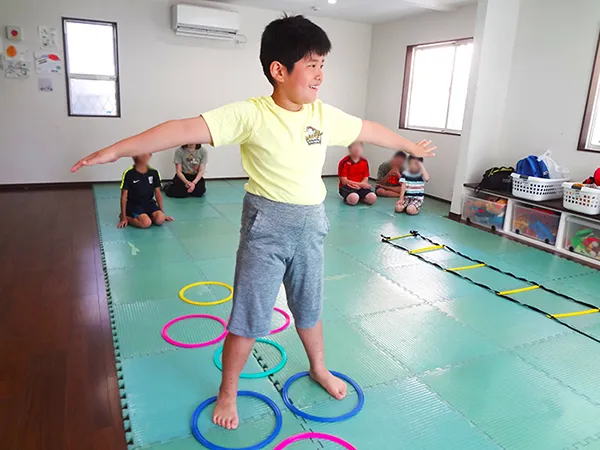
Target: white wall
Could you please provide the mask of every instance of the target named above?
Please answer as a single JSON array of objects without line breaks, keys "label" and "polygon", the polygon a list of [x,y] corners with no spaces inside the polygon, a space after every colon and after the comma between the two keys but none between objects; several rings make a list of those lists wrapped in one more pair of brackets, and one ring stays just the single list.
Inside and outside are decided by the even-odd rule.
[{"label": "white wall", "polygon": [[600,0],[522,0],[515,46],[501,142],[502,161],[514,164],[517,160],[529,154],[539,154],[548,148],[552,149],[555,159],[561,164],[570,168],[573,180],[581,181],[591,175],[600,164],[600,153],[577,152],[577,147],[600,30]]},{"label": "white wall", "polygon": [[[258,59],[261,33],[265,25],[280,14],[276,12],[236,6],[242,14],[242,31],[248,38],[248,43],[237,48],[228,42],[216,42],[175,36],[170,27],[170,4],[168,0],[6,0],[0,3],[1,33],[7,24],[24,26],[24,44],[32,51],[38,51],[37,25],[61,27],[61,16],[118,22],[121,90],[122,119],[67,117],[67,110],[64,75],[54,75],[54,93],[37,92],[37,75],[23,81],[0,77],[0,184],[116,180],[131,162],[125,161],[83,170],[72,176],[69,171],[71,165],[82,156],[168,119],[193,116],[228,102],[271,93],[270,86],[264,76]],[[328,32],[334,48],[326,63],[326,80],[320,95],[323,100],[360,117],[365,116],[369,58],[371,43],[371,26],[318,18],[314,20]],[[238,148],[209,149],[208,177],[243,177]],[[154,155],[153,163],[166,177],[172,174],[172,151]],[[325,175],[337,173],[337,163],[346,150],[338,148],[330,150],[324,170]]]},{"label": "white wall", "polygon": [[[455,12],[429,12],[421,15],[408,17],[396,22],[374,26],[371,50],[371,59],[367,105],[367,118],[381,123],[394,130],[398,130],[406,50],[407,46],[411,45],[474,36],[477,7],[473,5],[459,9]],[[438,147],[435,158],[425,161],[431,176],[431,180],[427,187],[427,192],[432,195],[449,200],[451,196],[456,165],[460,147],[461,137],[431,133],[400,130],[402,134],[411,140],[431,139]],[[371,162],[372,170],[390,157],[390,150],[372,147],[368,147],[366,152]]]}]

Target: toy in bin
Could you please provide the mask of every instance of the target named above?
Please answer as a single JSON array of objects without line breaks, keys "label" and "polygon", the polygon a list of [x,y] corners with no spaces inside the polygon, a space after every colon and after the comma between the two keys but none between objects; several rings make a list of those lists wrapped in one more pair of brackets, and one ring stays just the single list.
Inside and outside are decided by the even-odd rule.
[{"label": "toy in bin", "polygon": [[[559,217],[552,212],[539,208],[519,208],[515,210],[515,216],[513,220],[513,225],[517,234],[521,234],[546,243],[554,245],[556,241],[558,229],[558,223]],[[546,214],[536,214],[536,211]]]},{"label": "toy in bin", "polygon": [[506,199],[499,199],[494,197],[490,197],[487,199],[470,198],[466,201],[465,210],[466,220],[477,224],[495,229],[501,229],[503,226],[507,201]]},{"label": "toy in bin", "polygon": [[590,177],[583,182],[584,185],[590,185],[594,187],[600,187],[600,168],[598,168],[592,177]]},{"label": "toy in bin", "polygon": [[600,236],[595,234],[594,230],[588,229],[582,229],[574,235],[569,244],[569,249],[583,255],[600,260]]}]

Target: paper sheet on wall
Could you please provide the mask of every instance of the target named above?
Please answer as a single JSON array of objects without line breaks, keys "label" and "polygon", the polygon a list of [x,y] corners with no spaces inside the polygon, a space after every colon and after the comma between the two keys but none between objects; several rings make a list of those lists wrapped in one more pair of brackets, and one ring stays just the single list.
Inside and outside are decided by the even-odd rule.
[{"label": "paper sheet on wall", "polygon": [[63,65],[60,56],[54,53],[43,53],[35,52],[35,65],[37,74],[56,73],[62,73],[63,69]]},{"label": "paper sheet on wall", "polygon": [[39,79],[38,77],[38,90],[41,92],[52,92],[54,91],[53,86],[53,82],[51,78],[40,77]]},{"label": "paper sheet on wall", "polygon": [[31,69],[31,64],[29,61],[25,61],[7,60],[5,63],[5,76],[8,78],[25,78],[29,76]]},{"label": "paper sheet on wall", "polygon": [[44,26],[39,26],[38,29],[40,41],[41,48],[46,49],[53,48],[57,48],[57,29],[52,27]]},{"label": "paper sheet on wall", "polygon": [[19,44],[7,43],[4,47],[4,51],[3,53],[5,61],[26,61],[29,55],[29,51],[26,48]]}]

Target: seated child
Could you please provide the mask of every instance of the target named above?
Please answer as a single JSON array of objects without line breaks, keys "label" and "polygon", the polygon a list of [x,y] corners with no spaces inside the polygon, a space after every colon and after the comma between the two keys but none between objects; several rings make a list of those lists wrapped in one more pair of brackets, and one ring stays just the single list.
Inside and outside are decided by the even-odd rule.
[{"label": "seated child", "polygon": [[[120,189],[122,190],[120,202],[121,206],[120,221],[117,228],[123,228],[129,225],[139,228],[149,228],[152,224],[161,225],[166,221],[172,221],[174,218],[165,215],[163,211],[162,196],[160,189],[161,184],[159,172],[148,165],[151,154],[144,154],[133,157],[134,165],[123,173]],[[156,195],[156,202],[154,198]]]},{"label": "seated child", "polygon": [[339,193],[347,204],[354,206],[361,200],[367,204],[373,204],[376,200],[376,196],[372,191],[369,181],[369,168],[368,161],[362,156],[364,151],[363,144],[359,142],[354,142],[348,148],[349,154],[341,160],[338,166],[339,186]]},{"label": "seated child", "polygon": [[378,171],[378,180],[376,184],[376,195],[384,197],[400,197],[402,186],[400,181],[406,158],[406,154],[401,151],[397,151],[390,161],[380,165]]},{"label": "seated child", "polygon": [[405,211],[410,215],[418,215],[424,200],[424,191],[425,183],[429,181],[429,175],[423,164],[423,158],[418,158],[411,155],[408,159],[408,167],[403,173],[401,181],[402,185],[402,191],[400,198],[396,204],[395,211],[399,213]]},{"label": "seated child", "polygon": [[203,148],[201,144],[188,144],[182,146],[175,151],[174,159],[174,163],[176,167],[176,174],[171,185],[166,190],[166,195],[173,198],[184,198],[189,196],[198,197],[202,197],[206,191],[205,180],[203,177],[207,161],[207,151]]}]

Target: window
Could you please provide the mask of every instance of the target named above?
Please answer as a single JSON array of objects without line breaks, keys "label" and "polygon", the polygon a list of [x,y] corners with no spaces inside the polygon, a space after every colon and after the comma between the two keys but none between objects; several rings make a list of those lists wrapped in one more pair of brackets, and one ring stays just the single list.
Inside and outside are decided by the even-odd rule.
[{"label": "window", "polygon": [[63,18],[63,26],[66,60],[66,70],[69,116],[102,117],[120,117],[120,100],[118,66],[117,37],[117,23]]},{"label": "window", "polygon": [[587,151],[600,152],[600,39],[599,41],[596,53],[596,57],[592,75],[584,117],[582,128],[579,141],[578,149],[582,151]]},{"label": "window", "polygon": [[400,128],[420,130],[452,134],[460,134],[462,128],[473,49],[473,38],[438,43],[409,46],[407,50],[400,120]]}]

